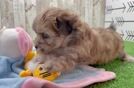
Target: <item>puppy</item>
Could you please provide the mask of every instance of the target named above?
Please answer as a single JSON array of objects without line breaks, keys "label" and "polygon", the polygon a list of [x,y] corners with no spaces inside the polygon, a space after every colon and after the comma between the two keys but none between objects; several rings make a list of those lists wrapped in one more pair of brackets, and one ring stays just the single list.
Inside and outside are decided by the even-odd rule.
[{"label": "puppy", "polygon": [[81,20],[79,16],[72,12],[67,10],[56,8],[50,8],[39,15],[38,14],[33,23],[33,29],[36,33],[37,35],[35,41],[35,45],[37,49],[37,56],[29,63],[27,67],[30,69],[35,69],[32,67],[36,67],[35,64],[43,64],[43,69],[44,69],[51,72],[52,71],[57,71],[64,72],[73,70],[77,65],[90,65],[107,63],[113,60],[117,57],[121,58],[122,60],[133,61],[134,61],[134,58],[125,53],[124,50],[123,41],[119,34],[115,31],[115,27],[112,25],[106,29],[102,28],[92,28],[86,23]]}]

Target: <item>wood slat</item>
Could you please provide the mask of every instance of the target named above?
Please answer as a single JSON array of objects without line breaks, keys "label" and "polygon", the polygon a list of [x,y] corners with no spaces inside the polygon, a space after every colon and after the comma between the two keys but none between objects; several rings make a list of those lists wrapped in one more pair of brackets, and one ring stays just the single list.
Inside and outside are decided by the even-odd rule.
[{"label": "wood slat", "polygon": [[2,0],[0,1],[0,5],[1,9],[0,7],[1,13],[1,26],[12,27],[14,27],[14,22],[13,11],[13,7],[12,3],[14,3],[10,0]]},{"label": "wood slat", "polygon": [[35,34],[33,30],[32,29],[32,24],[34,19],[36,15],[36,0],[25,0],[25,23],[27,32],[28,32],[33,39],[35,36]]},{"label": "wood slat", "polygon": [[24,28],[26,28],[26,24],[25,21],[26,23],[25,18],[25,5],[24,0],[13,0],[13,6],[14,20],[14,25],[15,27],[20,26]]}]

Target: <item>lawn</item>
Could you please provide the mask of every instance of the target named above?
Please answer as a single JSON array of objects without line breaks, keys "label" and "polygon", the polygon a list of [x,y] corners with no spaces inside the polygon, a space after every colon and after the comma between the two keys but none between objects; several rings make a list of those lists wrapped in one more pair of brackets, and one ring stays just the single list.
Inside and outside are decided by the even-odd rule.
[{"label": "lawn", "polygon": [[[116,78],[116,79],[102,83],[95,84],[91,86],[85,87],[88,88],[134,88],[134,63],[124,62],[123,62],[118,59],[114,61],[109,63],[110,64],[106,64],[98,66],[96,67],[104,68],[109,71],[111,71],[115,72],[117,77]],[[129,54],[134,56],[134,43],[130,42],[125,42],[125,51],[129,53]]]}]

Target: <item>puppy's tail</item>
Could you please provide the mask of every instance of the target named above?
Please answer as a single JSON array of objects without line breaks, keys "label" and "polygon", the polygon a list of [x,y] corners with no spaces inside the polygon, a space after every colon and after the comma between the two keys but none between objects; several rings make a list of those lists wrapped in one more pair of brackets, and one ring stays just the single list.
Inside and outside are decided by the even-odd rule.
[{"label": "puppy's tail", "polygon": [[116,31],[116,24],[112,22],[108,28],[110,30]]}]

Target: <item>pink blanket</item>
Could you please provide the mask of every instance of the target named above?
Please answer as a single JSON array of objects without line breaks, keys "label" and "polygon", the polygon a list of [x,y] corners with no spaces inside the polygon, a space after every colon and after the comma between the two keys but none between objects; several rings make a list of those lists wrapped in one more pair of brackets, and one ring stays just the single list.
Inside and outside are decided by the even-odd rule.
[{"label": "pink blanket", "polygon": [[60,76],[59,78],[52,82],[46,80],[42,80],[37,78],[31,77],[27,78],[27,81],[26,79],[21,87],[22,88],[81,88],[95,83],[102,82],[103,82],[114,79],[116,77],[115,73],[99,69],[87,66],[80,66],[76,68],[73,72],[67,73],[65,75],[65,73]]}]

